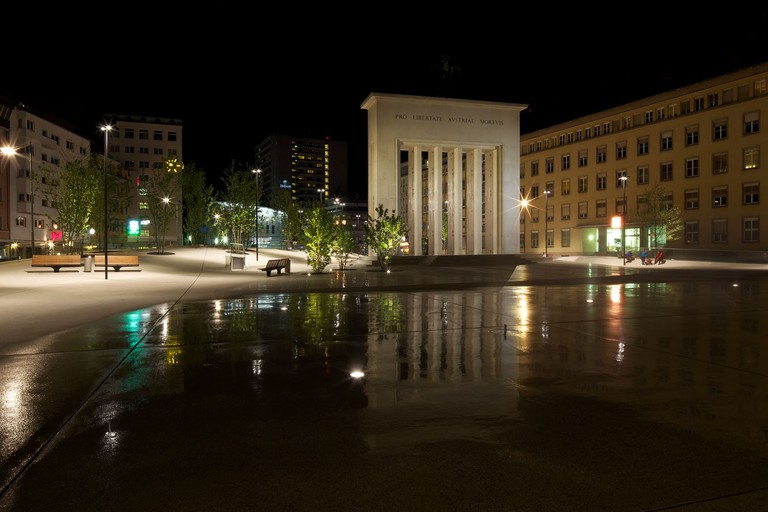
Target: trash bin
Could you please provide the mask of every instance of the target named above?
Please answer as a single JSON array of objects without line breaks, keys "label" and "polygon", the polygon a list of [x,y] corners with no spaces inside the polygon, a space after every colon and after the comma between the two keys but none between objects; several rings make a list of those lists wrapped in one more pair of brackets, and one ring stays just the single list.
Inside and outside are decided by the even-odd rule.
[{"label": "trash bin", "polygon": [[91,272],[93,269],[94,257],[92,256],[85,256],[83,259],[84,271],[87,272]]}]

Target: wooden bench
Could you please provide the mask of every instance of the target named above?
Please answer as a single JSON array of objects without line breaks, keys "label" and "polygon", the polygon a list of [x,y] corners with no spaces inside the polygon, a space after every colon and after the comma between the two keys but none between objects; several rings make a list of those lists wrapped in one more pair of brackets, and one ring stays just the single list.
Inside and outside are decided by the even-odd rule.
[{"label": "wooden bench", "polygon": [[51,267],[54,272],[59,272],[62,267],[78,267],[83,266],[80,254],[74,255],[32,255],[32,261],[31,265],[34,267]]},{"label": "wooden bench", "polygon": [[269,277],[274,270],[279,275],[283,269],[285,269],[286,273],[290,273],[290,258],[286,258],[282,259],[269,259],[265,267],[258,269],[266,272]]},{"label": "wooden bench", "polygon": [[[135,267],[139,265],[138,255],[123,255],[117,254],[111,255],[107,255],[107,266],[112,267],[115,271],[119,271],[123,267]],[[105,256],[102,254],[100,255],[96,254],[94,264],[97,266],[105,266]]]}]

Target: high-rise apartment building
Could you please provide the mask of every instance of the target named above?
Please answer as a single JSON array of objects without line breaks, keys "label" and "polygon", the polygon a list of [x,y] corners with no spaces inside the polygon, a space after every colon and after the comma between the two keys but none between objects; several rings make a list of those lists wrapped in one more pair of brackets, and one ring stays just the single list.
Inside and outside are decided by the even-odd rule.
[{"label": "high-rise apartment building", "polygon": [[[153,243],[154,231],[148,211],[147,183],[159,174],[167,171],[164,166],[167,159],[175,157],[179,162],[183,162],[182,144],[182,121],[177,119],[108,114],[104,117],[112,124],[113,128],[107,138],[109,144],[108,156],[123,167],[129,179],[128,190],[131,200],[125,202],[125,226],[122,232],[127,234],[126,242],[128,246],[147,246]],[[180,186],[176,197],[167,198],[168,207],[174,210],[173,221],[168,224],[164,240],[167,245],[182,245],[183,220],[182,195]]]},{"label": "high-rise apartment building", "polygon": [[[658,244],[677,257],[691,259],[728,257],[746,261],[765,260],[768,238],[762,212],[767,209],[760,195],[763,167],[761,155],[768,150],[768,138],[762,122],[768,115],[768,64],[762,64],[546,128],[521,135],[520,195],[521,199],[520,232],[521,253],[538,253],[552,255],[616,254],[624,248],[635,252]],[[659,210],[652,205],[654,197],[661,197],[661,207],[675,206],[680,210],[682,223],[676,239],[656,229],[651,213]]]},{"label": "high-rise apartment building", "polygon": [[33,252],[39,254],[54,250],[55,224],[57,217],[56,205],[40,188],[47,176],[54,176],[65,163],[75,160],[85,160],[90,152],[90,140],[76,133],[63,121],[11,100],[0,98],[0,147],[15,148],[16,154],[0,155],[0,257],[5,258],[29,257]]},{"label": "high-rise apartment building", "polygon": [[294,202],[304,205],[331,201],[336,197],[345,197],[347,193],[348,159],[347,142],[273,134],[256,145],[254,163],[261,171],[258,178],[263,185],[263,202],[268,205],[279,189],[289,189]]}]

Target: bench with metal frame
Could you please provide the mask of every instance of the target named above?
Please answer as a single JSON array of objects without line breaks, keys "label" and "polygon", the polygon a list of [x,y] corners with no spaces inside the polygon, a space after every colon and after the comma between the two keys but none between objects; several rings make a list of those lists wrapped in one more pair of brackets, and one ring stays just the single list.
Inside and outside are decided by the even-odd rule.
[{"label": "bench with metal frame", "polygon": [[79,267],[84,265],[79,254],[73,255],[36,255],[32,255],[32,260],[31,265],[34,267],[51,267],[54,272],[59,272],[62,267]]},{"label": "bench with metal frame", "polygon": [[[125,255],[115,254],[113,255],[109,254],[106,259],[109,267],[113,268],[116,271],[120,271],[121,268],[126,267],[135,267],[139,266],[139,260],[138,255]],[[96,254],[94,264],[97,266],[105,266],[105,256],[102,254]]]}]

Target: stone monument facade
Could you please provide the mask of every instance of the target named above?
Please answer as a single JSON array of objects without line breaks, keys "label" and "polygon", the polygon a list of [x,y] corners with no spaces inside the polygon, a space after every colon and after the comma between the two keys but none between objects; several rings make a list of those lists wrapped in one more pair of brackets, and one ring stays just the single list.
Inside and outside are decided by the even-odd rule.
[{"label": "stone monument facade", "polygon": [[378,205],[406,218],[408,227],[408,253],[414,255],[519,254],[520,250],[520,113],[527,105],[467,100],[372,93],[361,105],[368,113],[368,213],[375,218]]}]

